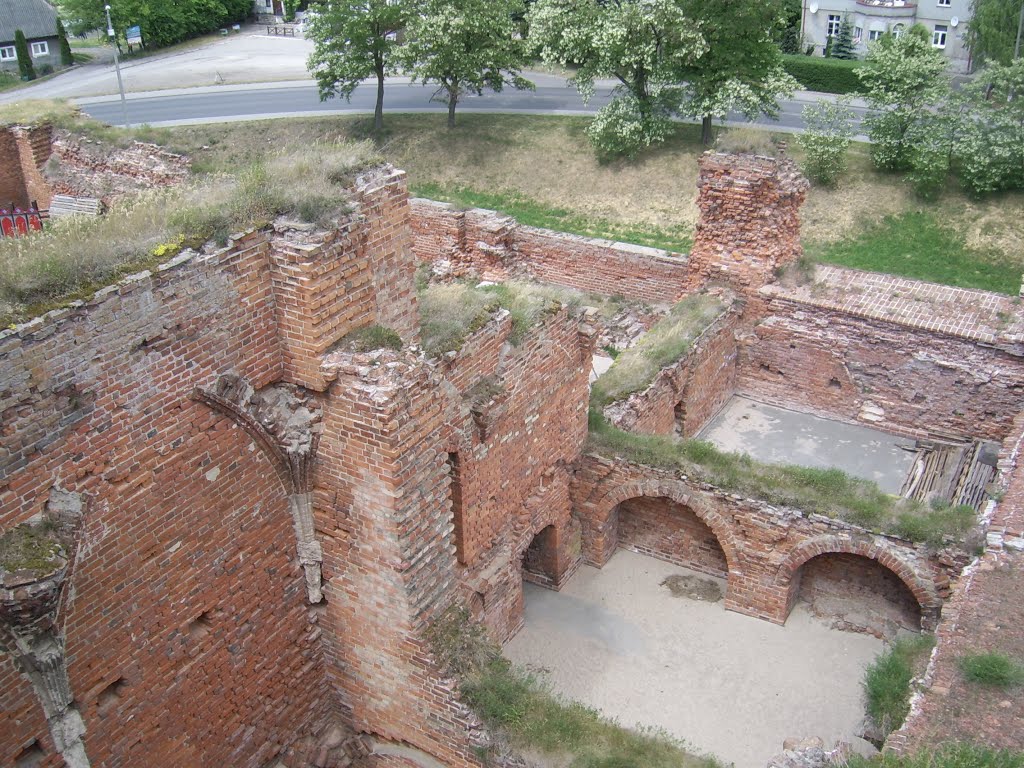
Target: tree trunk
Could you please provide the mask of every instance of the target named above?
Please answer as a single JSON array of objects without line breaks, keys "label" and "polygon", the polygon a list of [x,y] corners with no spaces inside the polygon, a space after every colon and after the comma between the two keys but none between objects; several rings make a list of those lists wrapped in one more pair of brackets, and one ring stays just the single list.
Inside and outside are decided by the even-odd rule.
[{"label": "tree trunk", "polygon": [[447,127],[452,130],[456,125],[455,118],[455,112],[458,98],[457,91],[454,87],[449,90],[448,111],[448,116]]},{"label": "tree trunk", "polygon": [[701,138],[703,146],[710,146],[713,138],[713,116],[709,115],[704,115],[702,118],[702,131]]},{"label": "tree trunk", "polygon": [[378,83],[377,90],[377,94],[374,117],[374,130],[376,134],[380,134],[383,129],[383,113],[385,74],[382,65],[377,70],[377,79]]}]

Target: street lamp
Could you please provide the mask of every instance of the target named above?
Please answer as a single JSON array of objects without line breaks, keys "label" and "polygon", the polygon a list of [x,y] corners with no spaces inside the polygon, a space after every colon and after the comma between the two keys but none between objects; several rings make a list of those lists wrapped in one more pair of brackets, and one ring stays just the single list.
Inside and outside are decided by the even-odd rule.
[{"label": "street lamp", "polygon": [[107,34],[113,44],[114,50],[114,61],[122,107],[124,127],[130,128],[131,126],[128,120],[128,116],[125,93],[119,63],[118,48],[115,36],[115,31],[110,16],[111,6],[107,3],[105,7],[107,26]]}]

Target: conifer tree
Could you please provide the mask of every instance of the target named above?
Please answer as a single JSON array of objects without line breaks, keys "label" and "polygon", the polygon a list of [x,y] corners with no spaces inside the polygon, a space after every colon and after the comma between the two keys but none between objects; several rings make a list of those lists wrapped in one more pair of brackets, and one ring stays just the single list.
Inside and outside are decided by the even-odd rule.
[{"label": "conifer tree", "polygon": [[15,34],[15,45],[16,53],[21,79],[26,81],[35,79],[36,75],[30,53],[26,38],[22,30],[18,29]]},{"label": "conifer tree", "polygon": [[68,40],[66,31],[62,21],[58,18],[56,24],[56,28],[59,39],[61,62],[62,66],[71,66],[74,62],[73,54]]},{"label": "conifer tree", "polygon": [[853,40],[853,30],[848,15],[844,15],[838,32],[833,42],[831,53],[832,58],[843,60],[851,60],[856,58]]}]

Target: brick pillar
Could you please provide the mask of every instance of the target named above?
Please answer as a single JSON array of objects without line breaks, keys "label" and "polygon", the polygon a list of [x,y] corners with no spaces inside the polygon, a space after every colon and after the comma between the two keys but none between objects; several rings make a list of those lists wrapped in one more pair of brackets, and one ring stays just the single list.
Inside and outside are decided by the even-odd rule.
[{"label": "brick pillar", "polygon": [[455,556],[446,453],[442,450],[443,392],[426,366],[414,357],[385,351],[364,355],[334,354],[325,360],[325,374],[334,381],[324,402],[324,427],[315,482],[315,511],[323,538],[326,609],[322,618],[329,679],[351,710],[355,728],[423,749],[448,766],[478,765],[471,748],[477,720],[456,700],[454,683],[441,677],[426,640],[427,628],[456,599]]},{"label": "brick pillar", "polygon": [[41,210],[49,209],[52,196],[52,191],[49,183],[43,174],[42,169],[52,153],[52,127],[46,123],[40,126],[24,127],[16,127],[12,129],[17,142],[20,161],[28,205],[35,200]]},{"label": "brick pillar", "polygon": [[743,291],[754,292],[774,279],[776,269],[801,257],[799,210],[804,201],[809,185],[791,160],[756,156],[706,152],[699,162],[698,199],[700,214],[689,264],[700,284],[720,279]]}]

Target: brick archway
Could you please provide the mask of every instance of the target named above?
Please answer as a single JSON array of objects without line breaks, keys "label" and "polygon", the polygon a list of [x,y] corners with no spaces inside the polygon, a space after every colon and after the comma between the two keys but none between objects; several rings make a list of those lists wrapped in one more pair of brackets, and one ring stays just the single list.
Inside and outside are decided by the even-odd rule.
[{"label": "brick archway", "polygon": [[787,617],[795,601],[794,579],[801,567],[814,557],[830,554],[849,554],[871,559],[894,574],[909,589],[921,608],[922,629],[935,629],[942,603],[932,581],[921,576],[911,564],[889,549],[877,542],[861,540],[838,536],[820,536],[806,541],[793,549],[780,565],[774,578],[773,585],[786,594],[786,608],[783,620]]},{"label": "brick archway", "polygon": [[609,490],[594,503],[601,526],[606,526],[617,506],[624,501],[641,497],[660,497],[667,498],[691,510],[715,535],[724,553],[730,577],[742,573],[737,537],[726,519],[713,509],[712,505],[698,493],[680,481],[657,480],[649,479],[619,485]]}]

